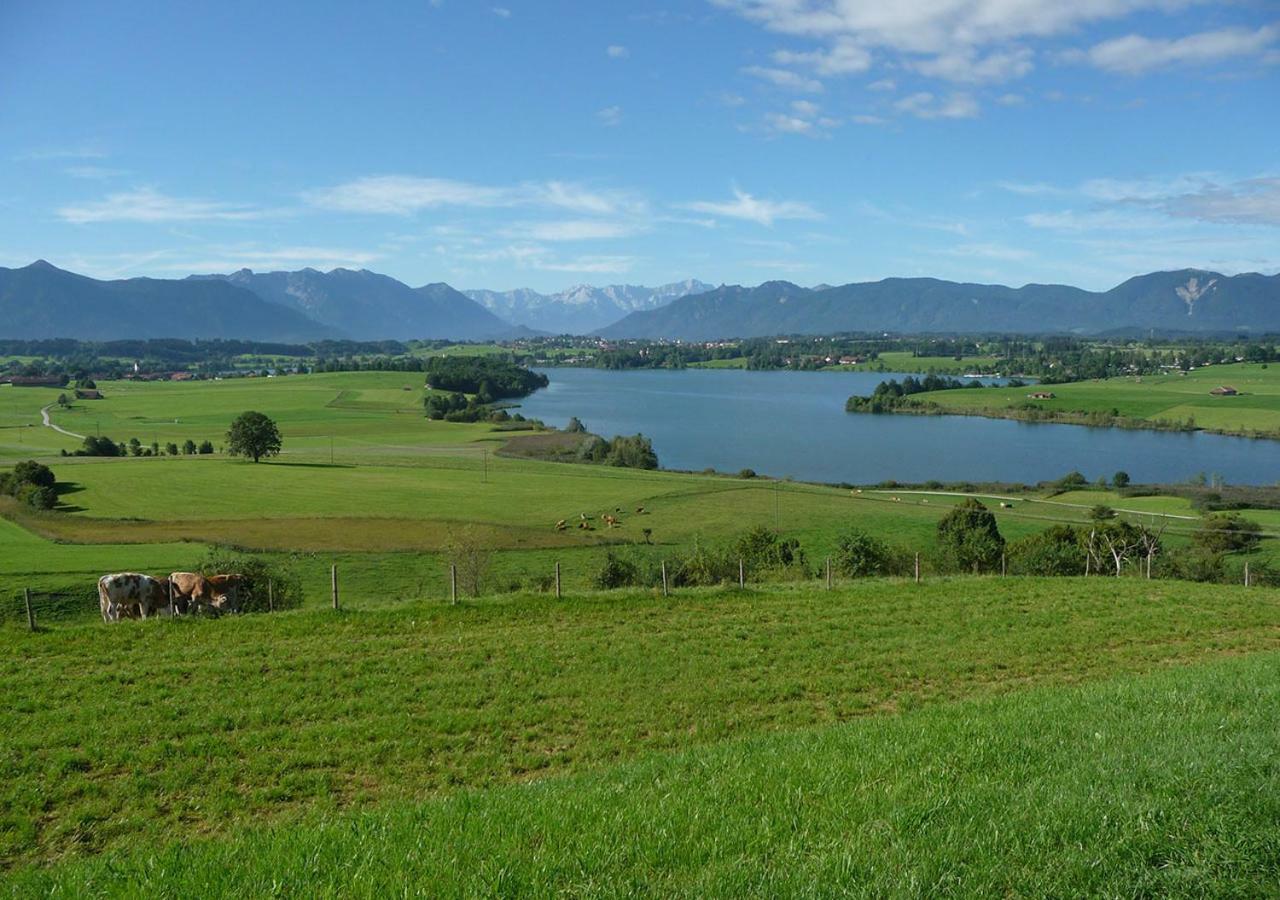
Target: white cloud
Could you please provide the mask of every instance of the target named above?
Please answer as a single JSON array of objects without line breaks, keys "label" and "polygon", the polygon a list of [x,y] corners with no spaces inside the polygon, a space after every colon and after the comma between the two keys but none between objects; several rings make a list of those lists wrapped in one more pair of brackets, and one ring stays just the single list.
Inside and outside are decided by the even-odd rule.
[{"label": "white cloud", "polygon": [[634,257],[618,255],[616,256],[582,256],[567,260],[539,260],[534,262],[533,267],[546,271],[573,272],[592,274],[622,274],[631,270],[635,262]]},{"label": "white cloud", "polygon": [[773,134],[797,134],[812,137],[822,137],[827,135],[830,130],[840,124],[838,120],[821,115],[821,108],[818,104],[805,100],[794,100],[789,106],[789,111],[785,113],[774,112],[765,115],[765,129]]},{"label": "white cloud", "polygon": [[448,207],[493,208],[524,206],[542,206],[600,215],[624,212],[639,214],[645,210],[644,201],[622,192],[592,190],[573,183],[558,181],[526,183],[508,187],[483,185],[448,179],[399,175],[364,176],[333,187],[305,192],[302,198],[316,208],[355,213],[409,215],[429,209]]},{"label": "white cloud", "polygon": [[790,70],[759,66],[750,66],[742,69],[744,73],[763,80],[768,81],[780,87],[801,92],[814,93],[822,92],[823,88],[821,82],[801,75]]},{"label": "white cloud", "polygon": [[885,124],[887,120],[880,116],[865,114],[860,114],[852,116],[852,120],[855,124],[864,125],[878,125]]},{"label": "white cloud", "polygon": [[[824,47],[815,51],[782,51],[776,58],[785,65],[811,64],[823,76],[866,70],[870,55],[890,56],[888,63],[916,70],[928,76],[962,83],[993,83],[1021,77],[1030,71],[1032,50],[1025,43],[1073,34],[1088,25],[1118,19],[1145,10],[1174,11],[1204,0],[962,0],[896,0],[890,3],[867,0],[710,0],[713,4],[731,11],[776,33],[813,40]],[[826,72],[818,68],[829,59]]]},{"label": "white cloud", "polygon": [[734,200],[721,202],[713,201],[700,201],[684,204],[683,208],[712,215],[749,221],[768,226],[772,225],[776,220],[799,219],[818,219],[822,216],[813,208],[807,204],[794,201],[774,201],[759,199],[742,190],[734,188]]},{"label": "white cloud", "polygon": [[542,241],[558,242],[623,238],[636,234],[641,228],[631,223],[590,220],[566,220],[526,223],[519,223],[504,231],[510,236]]},{"label": "white cloud", "polygon": [[896,82],[892,79],[885,78],[873,82],[867,85],[868,90],[879,92],[892,92],[896,90],[897,86]]},{"label": "white cloud", "polygon": [[1280,177],[1264,177],[1223,185],[1206,186],[1199,191],[1164,198],[1161,207],[1172,216],[1217,223],[1253,225],[1280,226]]},{"label": "white cloud", "polygon": [[872,56],[866,49],[849,40],[838,40],[829,49],[803,52],[780,50],[773,54],[774,61],[781,65],[810,67],[817,74],[823,76],[834,76],[860,73],[869,69],[872,63]]},{"label": "white cloud", "polygon": [[362,268],[382,258],[383,254],[367,251],[318,246],[286,246],[267,249],[247,247],[213,247],[205,249],[203,257],[196,259],[175,260],[158,267],[162,271],[192,273],[206,273],[229,272],[244,268],[263,270],[294,270],[306,267],[321,269],[344,268]]},{"label": "white cloud", "polygon": [[979,112],[979,106],[972,96],[966,93],[954,93],[944,98],[928,92],[917,92],[901,99],[895,105],[896,110],[923,119],[959,119],[976,117]]},{"label": "white cloud", "polygon": [[613,127],[621,124],[623,111],[621,106],[613,105],[597,111],[596,116],[599,121],[607,127]]},{"label": "white cloud", "polygon": [[1280,27],[1272,25],[1256,29],[1230,28],[1198,33],[1175,39],[1151,38],[1133,34],[1102,42],[1086,50],[1067,54],[1068,60],[1081,60],[1108,71],[1136,75],[1163,68],[1199,66],[1240,57],[1257,56],[1269,50],[1280,38]]},{"label": "white cloud", "polygon": [[266,212],[254,208],[204,200],[170,197],[147,187],[135,190],[110,194],[103,200],[60,208],[57,213],[63,220],[77,224],[108,222],[128,222],[153,223],[195,221],[240,221],[261,218]]},{"label": "white cloud", "polygon": [[1003,106],[1010,107],[1019,106],[1025,103],[1025,96],[1015,93],[1005,93],[997,98],[996,102]]},{"label": "white cloud", "polygon": [[509,19],[512,14],[511,10],[509,8],[498,6],[492,7],[493,14],[504,19]]},{"label": "white cloud", "polygon": [[1044,182],[1025,182],[999,181],[996,186],[1008,192],[1026,196],[1064,193],[1061,188]]},{"label": "white cloud", "polygon": [[308,203],[319,208],[348,212],[408,215],[424,209],[447,206],[494,207],[513,205],[513,198],[509,190],[447,179],[389,175],[385,176],[367,176],[330,188],[306,192],[303,196]]},{"label": "white cloud", "polygon": [[606,49],[606,55],[611,58],[616,59],[621,59],[629,57],[630,53],[627,47],[620,45],[609,45]]},{"label": "white cloud", "polygon": [[1032,68],[1032,52],[1026,48],[995,52],[982,57],[968,47],[960,50],[942,53],[914,63],[912,67],[921,74],[950,81],[976,84],[1003,82],[1025,76]]}]

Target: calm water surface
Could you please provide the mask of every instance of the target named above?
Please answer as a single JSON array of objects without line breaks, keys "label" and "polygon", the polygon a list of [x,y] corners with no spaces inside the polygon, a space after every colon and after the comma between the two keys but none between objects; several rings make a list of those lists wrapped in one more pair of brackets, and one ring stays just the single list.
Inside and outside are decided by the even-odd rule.
[{"label": "calm water surface", "polygon": [[522,401],[522,413],[559,427],[576,415],[589,430],[607,436],[640,432],[651,438],[664,468],[734,472],[749,467],[762,474],[823,482],[872,483],[890,479],[919,482],[931,479],[1034,482],[1054,478],[1076,468],[1092,479],[1124,469],[1138,482],[1178,482],[1200,473],[1219,474],[1230,483],[1272,483],[1280,479],[1280,443],[1204,434],[1103,429],[967,417],[846,414],[843,407],[849,394],[870,394],[881,380],[903,376],[890,373],[755,372],[739,370],[621,371],[560,368],[545,370],[552,384]]}]

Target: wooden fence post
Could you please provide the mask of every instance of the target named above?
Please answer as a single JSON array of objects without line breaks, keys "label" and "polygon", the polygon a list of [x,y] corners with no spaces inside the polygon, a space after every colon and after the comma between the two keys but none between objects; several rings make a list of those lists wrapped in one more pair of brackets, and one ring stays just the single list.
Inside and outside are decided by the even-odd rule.
[{"label": "wooden fence post", "polygon": [[274,612],[273,580],[269,579],[268,584],[268,608],[269,612]]},{"label": "wooden fence post", "polygon": [[24,594],[25,604],[29,628],[32,632],[36,631],[36,623],[33,608],[31,602],[31,594],[29,588],[24,588]]},{"label": "wooden fence post", "polygon": [[743,561],[740,557],[739,562],[739,585],[740,589],[745,588],[745,570]]},{"label": "wooden fence post", "polygon": [[916,551],[914,558],[914,577],[916,584],[920,583],[921,579],[920,554]]},{"label": "wooden fence post", "polygon": [[832,588],[832,564],[830,556],[826,557],[826,588],[829,592]]},{"label": "wooden fence post", "polygon": [[1001,577],[1005,577],[1006,573],[1006,554],[1002,552],[1001,561]]},{"label": "wooden fence post", "polygon": [[666,563],[664,559],[661,563],[662,588],[663,596],[668,597],[668,581]]},{"label": "wooden fence post", "polygon": [[457,605],[457,575],[456,564],[450,564],[450,589],[451,605]]},{"label": "wooden fence post", "polygon": [[561,584],[561,573],[560,564],[557,560],[555,564],[555,595],[557,599],[560,599],[562,595]]},{"label": "wooden fence post", "polygon": [[1249,564],[1247,560],[1244,564],[1244,583],[1245,587],[1250,587],[1250,575]]},{"label": "wooden fence post", "polygon": [[331,581],[332,605],[334,610],[339,610],[339,604],[338,570],[335,563],[331,567]]}]

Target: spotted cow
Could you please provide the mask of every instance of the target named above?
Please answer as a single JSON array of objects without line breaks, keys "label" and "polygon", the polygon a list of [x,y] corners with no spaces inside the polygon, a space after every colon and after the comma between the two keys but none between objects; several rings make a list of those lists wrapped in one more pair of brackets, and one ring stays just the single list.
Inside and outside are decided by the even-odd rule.
[{"label": "spotted cow", "polygon": [[147,575],[135,573],[119,573],[106,575],[99,579],[98,585],[101,614],[105,622],[119,621],[122,617],[127,618],[137,616],[144,618],[168,608],[168,588],[165,582]]}]

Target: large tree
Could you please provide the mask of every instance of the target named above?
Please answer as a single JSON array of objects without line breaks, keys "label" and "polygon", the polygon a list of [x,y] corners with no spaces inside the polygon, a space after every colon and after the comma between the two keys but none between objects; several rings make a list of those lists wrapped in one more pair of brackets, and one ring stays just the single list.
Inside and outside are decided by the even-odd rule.
[{"label": "large tree", "polygon": [[230,454],[251,457],[256,464],[262,457],[275,456],[281,451],[282,440],[275,422],[264,414],[254,411],[248,411],[243,413],[233,421],[227,434],[227,449]]}]

